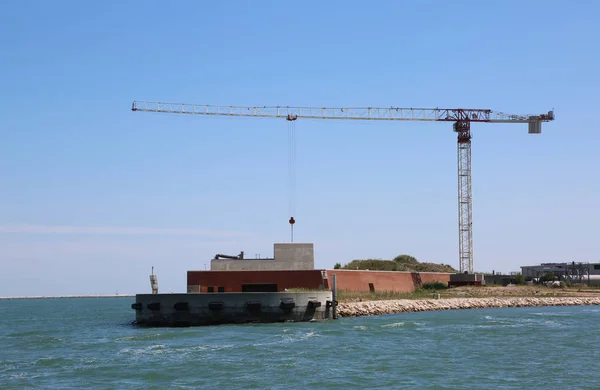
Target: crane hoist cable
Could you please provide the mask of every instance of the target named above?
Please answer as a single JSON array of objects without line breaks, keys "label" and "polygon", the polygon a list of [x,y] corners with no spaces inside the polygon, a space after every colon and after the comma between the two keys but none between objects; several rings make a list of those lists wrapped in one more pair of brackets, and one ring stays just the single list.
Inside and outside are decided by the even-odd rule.
[{"label": "crane hoist cable", "polygon": [[293,230],[295,222],[294,216],[295,212],[296,192],[296,138],[295,123],[297,116],[291,114],[286,117],[288,124],[288,197],[288,212],[290,216],[289,222],[291,231],[291,241],[293,244],[294,238],[294,230]]}]

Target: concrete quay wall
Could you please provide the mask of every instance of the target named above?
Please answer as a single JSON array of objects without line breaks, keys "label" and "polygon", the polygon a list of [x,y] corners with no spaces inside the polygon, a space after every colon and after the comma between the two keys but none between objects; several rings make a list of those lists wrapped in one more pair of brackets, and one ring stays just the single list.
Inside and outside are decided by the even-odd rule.
[{"label": "concrete quay wall", "polygon": [[593,305],[600,305],[600,297],[513,297],[509,298],[461,298],[439,299],[417,300],[391,300],[338,303],[337,311],[338,317],[368,316],[375,315],[392,314],[406,312],[435,311],[442,310],[493,308],[524,307],[547,306],[570,306]]},{"label": "concrete quay wall", "polygon": [[132,306],[136,313],[135,324],[153,326],[193,326],[232,323],[273,322],[283,322],[287,321],[300,322],[332,318],[332,291],[321,291],[317,292],[285,293],[240,293],[158,294],[136,294],[136,301]]}]

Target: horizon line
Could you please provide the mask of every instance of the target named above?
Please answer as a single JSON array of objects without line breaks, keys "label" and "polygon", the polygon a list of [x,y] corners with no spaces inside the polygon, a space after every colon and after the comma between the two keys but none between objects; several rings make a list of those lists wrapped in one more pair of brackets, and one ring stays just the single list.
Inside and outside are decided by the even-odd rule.
[{"label": "horizon line", "polygon": [[125,294],[94,294],[72,295],[49,295],[27,296],[0,296],[0,300],[25,299],[45,299],[68,298],[99,298],[122,297],[134,297],[138,294],[123,293]]}]

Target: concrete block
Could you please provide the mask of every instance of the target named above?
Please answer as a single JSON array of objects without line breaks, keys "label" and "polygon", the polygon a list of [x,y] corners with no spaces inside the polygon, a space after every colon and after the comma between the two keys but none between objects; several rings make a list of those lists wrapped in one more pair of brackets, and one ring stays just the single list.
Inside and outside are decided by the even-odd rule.
[{"label": "concrete block", "polygon": [[215,259],[211,260],[211,271],[241,271],[280,270],[314,270],[314,243],[274,243],[274,258],[250,259]]},{"label": "concrete block", "polygon": [[314,243],[274,243],[274,254],[275,260],[288,263],[293,263],[293,269],[314,269]]},{"label": "concrete block", "polygon": [[137,294],[135,303],[131,304],[136,314],[136,324],[154,326],[191,326],[234,323],[263,322],[261,323],[292,321],[299,322],[332,318],[331,309],[327,303],[332,301],[332,291],[323,291],[321,292],[312,292],[292,293],[288,292],[270,293],[212,293],[190,294]]}]

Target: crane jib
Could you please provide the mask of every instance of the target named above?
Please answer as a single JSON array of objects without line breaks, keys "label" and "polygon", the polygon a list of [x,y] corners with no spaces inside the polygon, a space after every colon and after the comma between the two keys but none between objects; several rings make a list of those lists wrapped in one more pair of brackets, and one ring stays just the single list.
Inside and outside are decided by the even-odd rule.
[{"label": "crane jib", "polygon": [[516,115],[493,111],[489,109],[441,108],[361,107],[342,107],[338,108],[316,107],[268,106],[227,106],[192,104],[134,101],[132,105],[132,111],[215,116],[281,118],[289,120],[306,119],[355,120],[376,120],[433,121],[454,122],[459,121],[505,123],[524,123],[541,122],[554,120],[554,114],[551,110],[547,114],[535,115]]},{"label": "crane jib", "polygon": [[230,106],[134,101],[131,107],[132,111],[179,114],[240,117],[282,118],[288,120],[290,139],[289,143],[290,195],[290,218],[291,238],[293,242],[295,178],[295,135],[294,124],[297,119],[357,120],[388,121],[392,120],[415,121],[453,122],[453,129],[457,133],[459,194],[458,198],[459,218],[459,273],[473,273],[472,200],[471,175],[471,122],[504,123],[528,123],[529,134],[541,134],[541,123],[555,120],[554,111],[536,115],[516,115],[484,109],[466,109],[462,108],[444,109],[439,108],[361,107],[330,108],[322,107],[256,106]]}]

